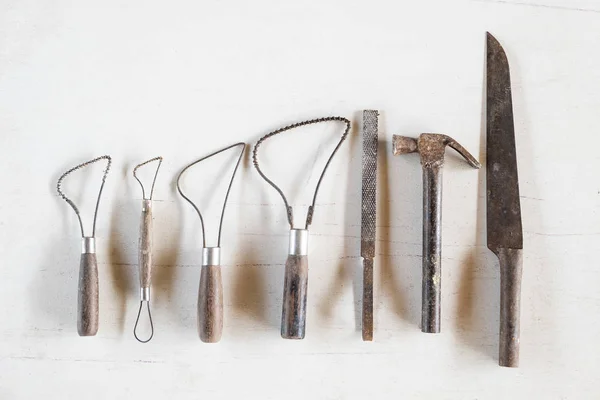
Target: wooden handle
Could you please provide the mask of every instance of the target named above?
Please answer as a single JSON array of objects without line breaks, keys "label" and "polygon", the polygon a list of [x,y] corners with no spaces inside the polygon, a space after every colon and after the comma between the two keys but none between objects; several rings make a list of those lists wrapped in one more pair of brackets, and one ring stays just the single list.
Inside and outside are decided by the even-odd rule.
[{"label": "wooden handle", "polygon": [[148,199],[143,201],[141,220],[140,225],[139,252],[138,260],[139,264],[139,268],[140,288],[150,288],[152,259],[152,214],[151,203]]},{"label": "wooden handle", "polygon": [[215,343],[220,341],[222,335],[223,325],[223,295],[221,271],[221,267],[216,265],[201,266],[201,272],[198,302],[198,324],[199,334],[202,341],[208,343]]},{"label": "wooden handle", "polygon": [[98,271],[96,254],[86,253],[81,255],[79,278],[78,301],[78,334],[81,336],[95,336],[98,330],[99,310],[99,296]]},{"label": "wooden handle", "polygon": [[305,335],[307,294],[308,272],[308,259],[306,255],[289,255],[286,264],[285,270],[281,332],[282,338],[291,339],[303,339]]},{"label": "wooden handle", "polygon": [[500,305],[500,327],[499,350],[499,365],[507,367],[518,367],[519,361],[520,329],[520,305],[521,289],[522,267],[522,249],[501,249],[497,250],[496,254],[498,255],[500,263],[501,294]]}]

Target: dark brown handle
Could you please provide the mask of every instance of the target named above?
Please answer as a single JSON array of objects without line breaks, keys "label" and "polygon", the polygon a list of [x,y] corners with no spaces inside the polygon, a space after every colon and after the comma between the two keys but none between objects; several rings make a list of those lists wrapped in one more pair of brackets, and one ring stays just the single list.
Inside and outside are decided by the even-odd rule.
[{"label": "dark brown handle", "polygon": [[367,258],[363,258],[363,292],[362,325],[362,337],[363,341],[373,341],[373,259]]},{"label": "dark brown handle", "polygon": [[223,325],[223,295],[221,271],[221,266],[210,265],[212,266],[201,266],[201,272],[198,302],[198,324],[199,334],[202,341],[208,343],[215,343],[220,341],[222,335]]},{"label": "dark brown handle", "polygon": [[308,272],[308,259],[306,255],[289,255],[286,264],[285,270],[283,300],[281,331],[282,338],[291,339],[303,339],[305,335],[307,294]]},{"label": "dark brown handle", "polygon": [[78,319],[77,323],[78,329],[79,336],[95,336],[98,330],[99,310],[99,296],[98,271],[96,254],[86,253],[81,255],[79,277],[78,300]]},{"label": "dark brown handle", "polygon": [[501,288],[500,309],[500,326],[499,349],[499,365],[507,367],[518,367],[519,361],[520,329],[520,308],[521,288],[522,266],[522,249],[505,249],[501,248],[496,251],[500,262],[500,284]]}]

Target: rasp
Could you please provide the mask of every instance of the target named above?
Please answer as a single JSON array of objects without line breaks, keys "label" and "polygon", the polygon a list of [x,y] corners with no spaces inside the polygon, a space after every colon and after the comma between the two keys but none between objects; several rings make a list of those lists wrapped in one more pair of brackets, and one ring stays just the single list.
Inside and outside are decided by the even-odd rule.
[{"label": "rasp", "polygon": [[505,52],[497,40],[488,32],[487,37],[487,103],[486,107],[487,141],[486,187],[487,191],[487,247],[498,256],[500,267],[500,316],[499,365],[509,367],[517,367],[519,360],[520,322],[520,309],[523,239],[517,167],[516,150],[512,102],[509,66]]},{"label": "rasp", "polygon": [[364,341],[373,341],[373,262],[375,255],[376,227],[376,204],[377,170],[378,126],[378,110],[364,110],[362,132],[363,136],[362,173],[362,195],[361,218],[361,256],[363,260],[363,292],[362,325],[362,337]]}]

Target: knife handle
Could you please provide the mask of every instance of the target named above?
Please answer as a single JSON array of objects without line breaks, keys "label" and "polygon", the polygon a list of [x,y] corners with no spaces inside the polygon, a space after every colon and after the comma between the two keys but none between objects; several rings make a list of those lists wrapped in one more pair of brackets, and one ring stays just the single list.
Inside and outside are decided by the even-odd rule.
[{"label": "knife handle", "polygon": [[496,252],[499,259],[500,269],[500,284],[501,288],[500,305],[500,326],[499,349],[499,365],[507,367],[518,367],[519,359],[520,331],[520,309],[522,266],[522,249],[513,249],[499,248]]},{"label": "knife handle", "polygon": [[98,330],[99,318],[99,295],[98,272],[97,261],[95,251],[95,241],[93,237],[83,237],[82,252],[80,260],[78,296],[78,315],[77,324],[79,336],[95,336]]},{"label": "knife handle", "polygon": [[284,282],[283,303],[281,331],[282,338],[289,339],[303,339],[305,336],[306,314],[308,274],[308,257],[305,255],[289,255],[286,261]]},{"label": "knife handle", "polygon": [[363,341],[373,341],[373,258],[363,258],[363,297],[362,301],[363,305],[362,310],[362,337]]},{"label": "knife handle", "polygon": [[220,341],[222,335],[223,325],[223,296],[222,279],[220,261],[220,247],[203,248],[203,260],[202,264],[198,300],[198,327],[200,339],[206,343],[215,343]]}]

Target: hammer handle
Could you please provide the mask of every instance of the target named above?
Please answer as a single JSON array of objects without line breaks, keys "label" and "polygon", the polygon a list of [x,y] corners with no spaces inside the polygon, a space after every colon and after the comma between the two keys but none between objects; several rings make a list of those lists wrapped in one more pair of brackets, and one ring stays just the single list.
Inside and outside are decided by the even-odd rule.
[{"label": "hammer handle", "polygon": [[500,248],[495,252],[498,256],[500,264],[500,284],[501,288],[500,307],[500,327],[499,350],[499,365],[507,367],[518,367],[519,360],[520,336],[520,309],[522,266],[522,249],[512,249]]},{"label": "hammer handle", "polygon": [[282,338],[291,339],[303,339],[305,335],[307,294],[308,272],[308,257],[305,255],[289,255],[286,263],[285,270],[283,300],[281,331]]},{"label": "hammer handle", "polygon": [[221,266],[217,265],[201,266],[201,272],[198,302],[198,326],[200,338],[204,343],[215,343],[220,341],[222,335],[223,325],[223,292],[222,283]]},{"label": "hammer handle", "polygon": [[78,318],[77,322],[78,332],[79,336],[95,336],[98,330],[99,310],[99,296],[98,273],[96,254],[90,253],[81,254],[79,274],[78,301]]},{"label": "hammer handle", "polygon": [[423,166],[423,248],[422,271],[422,312],[421,331],[427,333],[440,333],[441,307],[441,246],[442,196],[442,166]]}]

